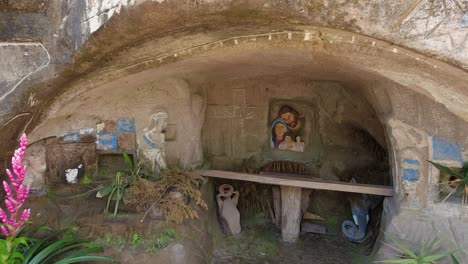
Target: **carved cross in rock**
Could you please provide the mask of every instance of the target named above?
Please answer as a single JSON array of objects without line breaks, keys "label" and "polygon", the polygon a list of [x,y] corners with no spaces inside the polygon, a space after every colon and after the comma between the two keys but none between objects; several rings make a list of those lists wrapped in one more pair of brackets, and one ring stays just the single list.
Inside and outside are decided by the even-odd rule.
[{"label": "carved cross in rock", "polygon": [[209,118],[216,119],[222,119],[231,120],[232,128],[232,133],[230,153],[228,153],[228,156],[236,158],[243,158],[246,153],[245,145],[246,147],[246,141],[245,143],[246,135],[245,126],[246,120],[252,120],[251,122],[257,122],[253,120],[257,117],[255,115],[255,110],[261,108],[259,107],[247,106],[246,99],[245,89],[232,89],[232,97],[233,99],[232,106],[209,106],[207,117]]}]

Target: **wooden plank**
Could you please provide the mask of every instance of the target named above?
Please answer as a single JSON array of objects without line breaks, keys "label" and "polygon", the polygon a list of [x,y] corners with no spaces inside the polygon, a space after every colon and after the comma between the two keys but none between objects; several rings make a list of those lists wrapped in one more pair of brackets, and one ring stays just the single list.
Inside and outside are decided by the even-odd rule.
[{"label": "wooden plank", "polygon": [[301,211],[301,196],[302,188],[296,187],[287,186],[281,185],[281,201],[282,205],[281,216],[281,233],[283,241],[288,242],[295,242],[299,236],[300,228],[300,224],[302,216]]},{"label": "wooden plank", "polygon": [[393,186],[387,186],[363,184],[358,184],[336,181],[325,180],[318,178],[308,178],[298,175],[270,173],[261,175],[217,170],[199,170],[196,172],[203,176],[236,180],[256,182],[258,183],[284,186],[299,187],[309,189],[316,189],[347,192],[369,194],[385,196],[393,196]]}]

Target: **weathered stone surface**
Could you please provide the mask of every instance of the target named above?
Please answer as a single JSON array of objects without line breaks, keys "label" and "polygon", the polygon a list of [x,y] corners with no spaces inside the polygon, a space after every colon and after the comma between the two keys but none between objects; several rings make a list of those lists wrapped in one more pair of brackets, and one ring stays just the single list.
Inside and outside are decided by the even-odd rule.
[{"label": "weathered stone surface", "polygon": [[[444,241],[435,252],[446,252],[452,250],[466,248],[468,242],[466,238],[465,231],[468,226],[468,221],[456,218],[436,217],[430,214],[430,212],[423,213],[413,210],[404,210],[397,214],[388,215],[387,219],[392,221],[387,222],[385,228],[385,233],[392,236],[409,247],[417,252],[421,246],[421,242],[429,245],[441,239]],[[377,259],[394,259],[395,250],[384,244],[380,244],[376,246],[379,248],[377,255]],[[460,251],[455,254],[461,264],[466,261],[467,256],[465,252]],[[381,240],[388,245],[394,245],[391,240],[381,233]],[[452,263],[448,259],[440,263]],[[393,209],[386,211],[391,213]]]}]

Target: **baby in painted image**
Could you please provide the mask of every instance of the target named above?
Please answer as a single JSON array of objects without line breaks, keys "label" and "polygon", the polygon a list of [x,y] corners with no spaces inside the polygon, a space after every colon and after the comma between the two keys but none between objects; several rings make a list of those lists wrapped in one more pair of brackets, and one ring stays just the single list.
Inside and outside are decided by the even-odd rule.
[{"label": "baby in painted image", "polygon": [[295,151],[299,152],[303,152],[304,150],[304,142],[299,141],[301,140],[299,136],[296,136],[294,141],[291,139],[295,136],[291,133],[287,132],[285,135],[284,141],[279,144],[278,149]]}]

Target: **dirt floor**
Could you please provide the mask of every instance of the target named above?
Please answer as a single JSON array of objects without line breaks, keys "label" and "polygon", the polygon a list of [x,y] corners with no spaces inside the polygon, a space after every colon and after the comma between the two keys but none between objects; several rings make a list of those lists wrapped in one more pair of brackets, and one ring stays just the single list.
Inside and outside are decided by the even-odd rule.
[{"label": "dirt floor", "polygon": [[[320,193],[321,199],[315,197],[315,206],[310,209],[324,216],[326,220],[319,222],[327,228],[327,234],[323,235],[311,234],[301,234],[297,243],[289,244],[281,242],[280,232],[264,214],[243,214],[241,221],[243,230],[239,236],[222,236],[215,215],[210,213],[206,216],[210,219],[209,223],[202,221],[188,221],[182,225],[172,225],[164,221],[146,219],[143,223],[139,221],[143,215],[127,212],[124,207],[122,211],[116,218],[102,213],[106,202],[102,199],[97,199],[93,197],[74,197],[75,194],[82,192],[70,187],[56,189],[44,197],[28,199],[28,207],[33,209],[32,220],[35,225],[45,224],[55,228],[74,226],[79,229],[79,235],[105,247],[105,255],[119,260],[123,263],[184,263],[191,264],[185,261],[197,259],[196,263],[209,263],[213,264],[258,263],[278,263],[299,264],[306,263],[361,264],[372,263],[365,253],[369,250],[369,244],[365,245],[352,243],[341,235],[341,221],[351,216],[345,209],[349,205],[336,203],[336,210],[330,210],[331,201],[340,199],[331,199],[332,193]],[[177,234],[175,239],[168,239],[169,244],[160,250],[155,247],[155,239],[168,227],[173,228]],[[186,255],[192,257],[179,262],[173,262],[174,256],[180,255],[177,250],[183,243]],[[338,214],[325,214],[328,212],[341,212]],[[322,200],[330,201],[325,204]]]},{"label": "dirt floor", "polygon": [[224,237],[215,243],[215,247],[211,264],[255,263],[262,264],[272,263],[303,264],[319,264],[323,263],[338,264],[362,264],[371,263],[370,258],[365,256],[366,246],[352,243],[345,239],[339,232],[339,223],[327,223],[328,231],[326,235],[310,234],[301,234],[297,243],[291,244],[286,244],[281,242],[280,233],[270,221],[260,216],[256,216],[249,219],[245,219],[243,225],[243,231],[239,236]]}]

